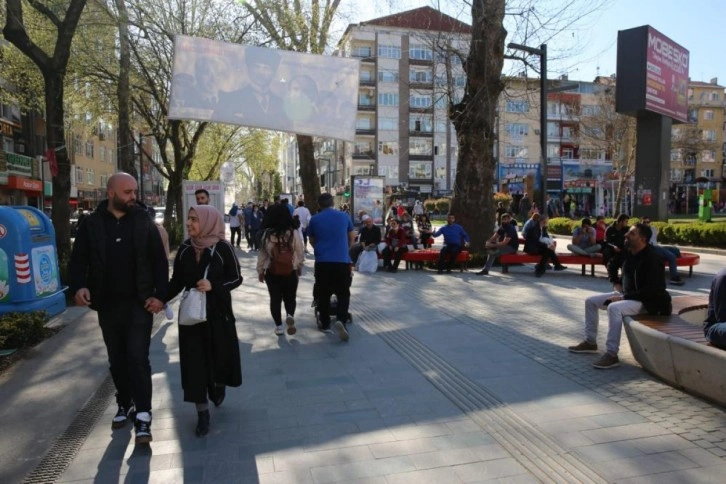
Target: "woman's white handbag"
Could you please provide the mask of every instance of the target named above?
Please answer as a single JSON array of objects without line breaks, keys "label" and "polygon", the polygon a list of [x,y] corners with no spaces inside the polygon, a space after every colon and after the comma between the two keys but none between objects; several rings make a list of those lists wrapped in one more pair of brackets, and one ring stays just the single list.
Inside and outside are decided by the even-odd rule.
[{"label": "woman's white handbag", "polygon": [[[178,320],[179,325],[186,326],[192,326],[207,320],[206,307],[206,293],[192,288],[183,292],[180,300]],[[207,278],[209,267],[209,263],[204,272],[203,280]],[[210,265],[214,252],[213,247],[210,258]]]}]

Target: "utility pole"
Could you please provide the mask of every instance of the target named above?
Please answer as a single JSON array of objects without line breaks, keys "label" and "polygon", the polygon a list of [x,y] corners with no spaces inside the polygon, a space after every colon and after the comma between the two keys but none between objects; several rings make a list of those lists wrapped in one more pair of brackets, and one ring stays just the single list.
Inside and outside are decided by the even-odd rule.
[{"label": "utility pole", "polygon": [[144,134],[139,132],[139,159],[140,163],[139,172],[139,199],[143,204],[145,199],[144,192],[144,175],[143,170],[144,169],[143,162],[144,164],[143,155],[143,146]]}]

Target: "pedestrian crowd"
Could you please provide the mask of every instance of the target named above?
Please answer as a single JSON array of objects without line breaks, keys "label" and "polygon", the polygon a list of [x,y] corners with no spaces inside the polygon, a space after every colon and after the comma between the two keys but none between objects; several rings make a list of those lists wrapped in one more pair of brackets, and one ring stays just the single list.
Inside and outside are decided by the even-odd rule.
[{"label": "pedestrian crowd", "polygon": [[[70,262],[70,287],[76,303],[97,311],[116,394],[117,412],[110,423],[115,430],[133,420],[137,445],[152,442],[152,389],[149,356],[153,314],[169,309],[168,302],[181,293],[181,304],[201,298],[205,315],[200,322],[183,323],[179,317],[179,363],[184,401],[194,404],[197,415],[195,434],[201,438],[210,431],[210,402],[217,407],[224,402],[227,388],[242,385],[241,359],[231,292],[244,282],[235,248],[240,248],[242,233],[250,251],[257,253],[256,278],[267,287],[275,335],[296,335],[297,284],[304,270],[308,240],[315,252],[313,297],[318,329],[336,334],[342,342],[348,341],[352,316],[349,311],[354,266],[369,255],[381,254],[384,268],[394,273],[409,247],[428,249],[433,238],[443,237],[443,247],[438,254],[437,273],[450,272],[460,252],[472,241],[453,213],[448,214],[446,224],[434,230],[427,214],[414,206],[413,215],[398,204],[391,207],[382,230],[368,213],[360,213],[361,227],[356,231],[348,211],[334,209],[334,198],[326,192],[318,200],[320,211],[313,216],[301,201],[294,208],[287,199],[231,207],[227,215],[232,239],[226,240],[224,214],[209,204],[209,194],[200,189],[186,215],[187,238],[177,249],[169,279],[168,236],[144,205],[136,201],[137,183],[132,176],[118,172],[107,181],[107,198],[79,225]],[[600,216],[594,224],[586,217],[574,231],[568,251],[588,258],[602,253],[613,290],[586,298],[583,341],[567,349],[574,353],[597,353],[598,312],[606,311],[608,322],[605,353],[592,365],[600,369],[617,367],[623,317],[642,313],[671,314],[671,301],[663,275],[663,260],[670,262],[677,250],[657,244],[657,231],[646,216],[629,228],[627,215],[621,215],[608,227]],[[540,256],[534,275],[540,277],[549,269],[564,270],[556,252],[556,243],[548,232],[548,213],[532,212],[523,226],[524,252]],[[500,255],[516,253],[521,240],[513,214],[497,206],[497,228],[485,244],[487,260],[479,275],[487,275]],[[714,346],[726,348],[726,268],[713,280],[705,335]],[[671,270],[670,283],[681,284],[681,279]]]}]

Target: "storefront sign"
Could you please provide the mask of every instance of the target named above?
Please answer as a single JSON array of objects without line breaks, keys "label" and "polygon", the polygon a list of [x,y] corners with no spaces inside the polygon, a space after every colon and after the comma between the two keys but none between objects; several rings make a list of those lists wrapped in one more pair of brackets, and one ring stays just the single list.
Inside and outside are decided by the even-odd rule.
[{"label": "storefront sign", "polygon": [[14,153],[6,153],[7,167],[7,172],[17,174],[30,176],[32,173],[33,162],[33,158],[21,155]]},{"label": "storefront sign", "polygon": [[26,191],[37,192],[43,192],[43,183],[39,180],[33,180],[18,176],[12,175],[8,177],[8,182],[7,184],[8,188]]}]

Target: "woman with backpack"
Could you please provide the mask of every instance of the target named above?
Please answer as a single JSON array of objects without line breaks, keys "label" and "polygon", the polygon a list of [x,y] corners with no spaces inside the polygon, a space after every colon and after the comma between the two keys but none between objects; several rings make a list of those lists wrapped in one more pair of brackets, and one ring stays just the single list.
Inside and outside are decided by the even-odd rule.
[{"label": "woman with backpack", "polygon": [[257,268],[259,282],[266,282],[270,298],[270,310],[275,326],[275,334],[279,336],[284,334],[281,312],[281,302],[285,305],[287,334],[293,336],[296,332],[294,316],[296,308],[296,296],[298,281],[304,262],[304,250],[302,240],[297,229],[295,222],[288,209],[282,205],[273,205],[268,210],[266,218],[269,225],[262,235],[261,244],[258,255]]}]

